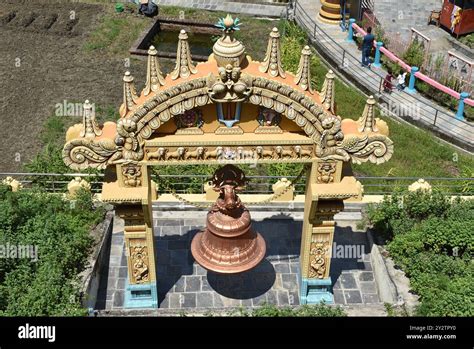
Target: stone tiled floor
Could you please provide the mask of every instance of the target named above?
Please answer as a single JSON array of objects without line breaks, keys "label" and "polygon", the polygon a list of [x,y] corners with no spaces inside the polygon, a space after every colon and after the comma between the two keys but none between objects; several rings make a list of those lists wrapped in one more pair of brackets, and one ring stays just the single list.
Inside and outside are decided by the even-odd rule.
[{"label": "stone tiled floor", "polygon": [[[251,271],[238,275],[221,275],[207,271],[195,262],[189,249],[191,240],[201,227],[193,224],[205,222],[201,219],[158,219],[154,230],[155,240],[159,302],[161,308],[204,308],[241,306],[250,307],[268,303],[279,305],[299,305],[298,284],[301,229],[301,221],[290,219],[266,219],[254,222],[254,228],[261,233],[267,243],[267,254],[263,262]],[[334,295],[336,304],[350,304],[361,303],[370,304],[379,303],[369,254],[364,254],[360,258],[332,258],[331,275],[334,285]],[[125,282],[127,273],[122,227],[117,225],[112,236],[108,272],[101,287],[97,309],[123,308]],[[350,227],[336,227],[335,242],[338,246],[355,246],[369,251],[365,233],[353,232]]]}]

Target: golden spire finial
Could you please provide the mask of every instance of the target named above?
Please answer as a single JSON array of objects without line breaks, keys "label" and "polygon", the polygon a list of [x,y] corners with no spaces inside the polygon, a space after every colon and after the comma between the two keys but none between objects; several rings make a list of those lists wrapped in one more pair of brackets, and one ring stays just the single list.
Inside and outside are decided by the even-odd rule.
[{"label": "golden spire finial", "polygon": [[378,132],[378,128],[376,127],[375,110],[375,106],[376,102],[375,98],[371,95],[367,100],[362,116],[357,120],[358,126],[359,124],[358,131],[361,132]]},{"label": "golden spire finial", "polygon": [[171,79],[175,80],[180,77],[185,78],[189,77],[191,74],[195,74],[197,71],[192,63],[190,50],[188,40],[188,36],[185,30],[181,30],[178,38],[179,38],[176,61],[176,65],[174,69],[171,74]]},{"label": "golden spire finial", "polygon": [[278,30],[275,26],[270,33],[265,58],[260,67],[260,71],[265,73],[268,72],[271,76],[275,77],[279,75],[283,78],[285,78],[285,73],[282,67],[281,59],[280,35]]},{"label": "golden spire finial", "polygon": [[135,87],[134,83],[134,79],[130,72],[126,71],[123,78],[124,83],[123,92],[123,103],[120,109],[120,116],[123,117],[131,110],[136,106],[138,97]]},{"label": "golden spire finial", "polygon": [[160,69],[160,67],[157,55],[158,53],[154,46],[150,46],[148,52],[147,75],[146,83],[144,88],[143,93],[146,97],[150,92],[156,92],[160,86],[165,85],[165,80]]},{"label": "golden spire finial", "polygon": [[90,137],[101,136],[102,132],[99,127],[95,118],[95,113],[94,113],[92,104],[87,99],[83,105],[83,127],[80,133],[80,137]]},{"label": "golden spire finial", "polygon": [[330,111],[335,114],[335,83],[334,84],[335,75],[333,71],[329,70],[325,77],[325,80],[322,87],[320,94],[321,102],[326,110]]},{"label": "golden spire finial", "polygon": [[311,50],[309,46],[305,46],[302,50],[299,64],[296,77],[294,81],[300,88],[313,94],[313,90],[311,86],[310,65]]}]

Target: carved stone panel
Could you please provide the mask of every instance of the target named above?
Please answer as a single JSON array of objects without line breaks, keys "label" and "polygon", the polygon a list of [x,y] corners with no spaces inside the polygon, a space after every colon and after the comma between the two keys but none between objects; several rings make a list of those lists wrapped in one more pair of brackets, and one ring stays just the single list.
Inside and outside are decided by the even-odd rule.
[{"label": "carved stone panel", "polygon": [[130,280],[131,284],[137,284],[146,283],[150,281],[149,259],[148,248],[147,244],[145,239],[129,239],[129,270],[131,271]]},{"label": "carved stone panel", "polygon": [[143,180],[142,175],[142,171],[141,166],[133,164],[130,164],[122,166],[121,171],[122,182],[123,186],[128,187],[138,187],[142,186]]},{"label": "carved stone panel", "polygon": [[332,233],[327,233],[325,234],[313,234],[310,247],[310,261],[309,270],[308,274],[309,278],[315,278],[322,279],[328,277],[330,264],[332,239]]}]

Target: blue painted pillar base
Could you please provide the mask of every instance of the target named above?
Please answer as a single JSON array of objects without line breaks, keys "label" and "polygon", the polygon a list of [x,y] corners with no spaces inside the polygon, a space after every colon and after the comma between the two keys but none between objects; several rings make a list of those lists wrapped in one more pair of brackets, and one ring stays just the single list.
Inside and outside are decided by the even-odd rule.
[{"label": "blue painted pillar base", "polygon": [[416,79],[415,75],[419,70],[419,68],[417,67],[411,67],[411,72],[410,76],[408,89],[406,89],[406,92],[410,94],[416,94],[417,92],[415,88],[415,83]]},{"label": "blue painted pillar base", "polygon": [[311,279],[301,278],[300,283],[301,286],[300,291],[300,304],[318,304],[323,302],[326,304],[334,304],[334,297],[332,293],[332,282],[330,277],[323,279]]},{"label": "blue painted pillar base", "polygon": [[129,285],[127,280],[125,292],[124,308],[158,308],[158,303],[157,288],[156,283],[139,284],[135,285]]}]

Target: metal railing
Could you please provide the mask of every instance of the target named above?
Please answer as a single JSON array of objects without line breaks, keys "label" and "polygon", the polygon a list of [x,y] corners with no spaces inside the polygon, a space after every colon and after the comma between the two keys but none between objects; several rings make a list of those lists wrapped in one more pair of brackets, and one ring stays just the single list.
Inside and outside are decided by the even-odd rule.
[{"label": "metal railing", "polygon": [[[99,174],[63,174],[41,173],[0,173],[0,181],[9,176],[21,182],[25,190],[38,187],[48,192],[57,193],[66,193],[67,185],[72,178],[79,177],[86,179],[91,185],[91,190],[95,193],[101,192],[103,175]],[[172,191],[183,194],[200,194],[205,193],[205,185],[210,179],[212,175],[185,175],[179,174],[159,175],[166,180],[167,186],[160,185],[161,181],[156,174],[152,174],[152,178],[158,185],[158,193],[168,193]],[[356,178],[364,186],[364,195],[382,195],[391,194],[395,191],[407,189],[409,185],[418,180],[420,177],[388,177],[356,176]],[[432,186],[433,190],[441,191],[447,195],[474,195],[474,178],[425,177],[424,179]],[[244,194],[273,194],[272,185],[283,176],[248,176],[249,181],[245,190]],[[296,194],[304,194],[306,184],[303,178],[299,182],[293,183]],[[289,175],[285,177],[291,181],[298,176]]]},{"label": "metal railing", "polygon": [[448,113],[443,109],[433,103],[428,104],[424,98],[420,98],[417,94],[409,94],[404,91],[399,93],[383,94],[383,83],[385,76],[382,72],[375,70],[371,70],[375,77],[367,76],[365,73],[367,69],[360,66],[360,60],[339,44],[316,23],[313,19],[296,0],[293,5],[295,22],[305,31],[308,37],[308,41],[313,45],[321,56],[325,59],[342,74],[358,84],[365,92],[376,96],[382,101],[389,105],[404,105],[413,98],[416,102],[422,115],[417,115],[417,108],[410,108],[415,110],[407,115],[398,115],[411,123],[419,126],[420,124],[431,129],[441,137],[470,151],[474,150],[474,125],[466,121],[455,119],[454,115]]}]

